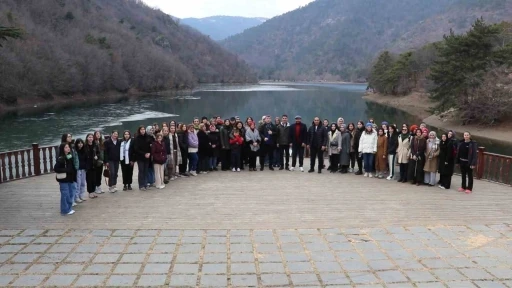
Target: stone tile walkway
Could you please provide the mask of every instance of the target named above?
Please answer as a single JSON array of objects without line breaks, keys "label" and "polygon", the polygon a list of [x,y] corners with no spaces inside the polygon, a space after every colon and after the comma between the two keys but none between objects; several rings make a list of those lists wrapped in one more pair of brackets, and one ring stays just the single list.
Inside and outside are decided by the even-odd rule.
[{"label": "stone tile walkway", "polygon": [[512,287],[512,226],[507,224],[493,225],[388,227],[365,229],[220,230],[138,230],[134,229],[112,230],[0,230],[0,286],[52,286],[73,287],[84,286],[229,287],[451,287]]}]

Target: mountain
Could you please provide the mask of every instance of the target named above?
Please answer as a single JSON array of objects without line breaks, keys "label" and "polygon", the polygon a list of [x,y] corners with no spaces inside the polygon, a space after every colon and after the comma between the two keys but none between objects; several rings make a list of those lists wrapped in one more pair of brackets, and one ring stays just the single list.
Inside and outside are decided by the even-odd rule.
[{"label": "mountain", "polygon": [[370,63],[379,52],[388,49],[399,52],[439,40],[452,29],[457,33],[466,32],[478,17],[483,17],[486,22],[493,23],[508,19],[512,13],[512,0],[378,0],[316,0],[308,5],[269,20],[240,34],[232,36],[221,42],[224,47],[240,56],[258,70],[260,79],[307,80],[336,80],[365,81]]},{"label": "mountain", "polygon": [[200,18],[185,18],[181,19],[181,23],[192,27],[204,34],[210,36],[210,38],[217,41],[222,40],[230,36],[238,34],[249,28],[260,25],[268,19],[264,18],[252,18],[232,16],[210,16],[212,17]]},{"label": "mountain", "polygon": [[24,29],[23,39],[2,41],[0,51],[0,104],[16,104],[19,99],[35,97],[51,99],[55,96],[69,96],[79,94],[96,94],[106,92],[120,92],[135,91],[150,92],[176,88],[189,88],[198,83],[209,82],[253,82],[257,80],[254,74],[245,62],[223,48],[217,43],[186,25],[180,25],[167,14],[149,7],[140,0],[46,0],[30,1],[2,0],[0,4],[0,26],[17,27]]}]

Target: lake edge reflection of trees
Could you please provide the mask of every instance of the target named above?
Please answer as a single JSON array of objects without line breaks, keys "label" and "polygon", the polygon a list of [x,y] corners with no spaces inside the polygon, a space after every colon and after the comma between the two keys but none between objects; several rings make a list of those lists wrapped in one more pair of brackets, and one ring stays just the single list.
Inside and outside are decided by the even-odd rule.
[{"label": "lake edge reflection of trees", "polygon": [[245,83],[257,81],[256,76],[245,62],[195,30],[185,25],[180,25],[169,15],[149,7],[140,0],[52,0],[26,1],[6,0],[0,2],[0,26],[19,27],[24,33],[21,40],[2,39],[0,53],[0,105],[15,105],[28,99],[41,99],[50,101],[56,97],[67,97],[75,95],[99,95],[109,92],[152,92],[175,89],[185,89],[193,87],[199,83]]}]

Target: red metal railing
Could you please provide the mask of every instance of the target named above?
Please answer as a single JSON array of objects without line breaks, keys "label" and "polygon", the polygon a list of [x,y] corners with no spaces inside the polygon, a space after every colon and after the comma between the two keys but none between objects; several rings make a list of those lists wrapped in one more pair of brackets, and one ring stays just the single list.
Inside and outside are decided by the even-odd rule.
[{"label": "red metal railing", "polygon": [[55,156],[57,153],[58,146],[49,146],[41,147],[37,143],[32,144],[32,148],[18,150],[5,152],[0,152],[0,183],[51,173],[52,173],[55,162]]}]

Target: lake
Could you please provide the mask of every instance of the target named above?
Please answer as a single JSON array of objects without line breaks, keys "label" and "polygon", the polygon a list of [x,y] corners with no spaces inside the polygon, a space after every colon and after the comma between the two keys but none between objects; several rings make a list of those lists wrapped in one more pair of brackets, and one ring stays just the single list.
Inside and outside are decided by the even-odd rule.
[{"label": "lake", "polygon": [[[205,85],[188,94],[178,96],[172,93],[163,93],[159,95],[149,95],[116,103],[49,110],[45,113],[7,117],[0,120],[0,151],[12,150],[30,147],[31,143],[38,143],[42,145],[51,145],[59,143],[61,135],[65,133],[72,133],[75,139],[97,130],[102,130],[106,134],[115,129],[121,132],[127,129],[133,132],[142,124],[147,126],[153,123],[174,120],[181,122],[191,123],[194,117],[221,115],[224,118],[239,116],[244,120],[248,115],[259,121],[263,115],[280,116],[285,113],[292,119],[297,115],[301,115],[304,123],[309,125],[315,116],[328,119],[333,122],[340,116],[344,118],[346,123],[362,120],[367,121],[371,116],[379,123],[385,120],[391,123],[414,123],[419,124],[420,120],[414,116],[396,109],[365,101],[362,97],[366,88],[366,84],[306,84],[270,83],[253,85]],[[504,144],[494,143],[484,139],[477,139],[480,145],[484,145],[491,152],[512,155],[512,148]]]}]

